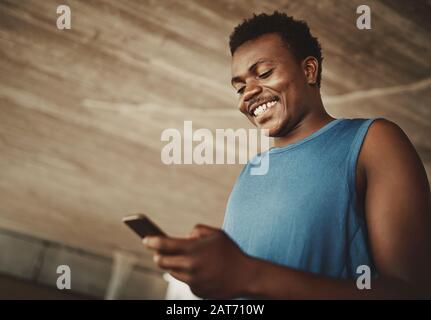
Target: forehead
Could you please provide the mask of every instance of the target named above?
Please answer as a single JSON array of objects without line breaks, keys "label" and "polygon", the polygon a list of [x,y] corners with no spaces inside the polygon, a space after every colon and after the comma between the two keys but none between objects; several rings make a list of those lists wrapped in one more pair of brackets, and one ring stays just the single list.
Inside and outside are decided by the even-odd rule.
[{"label": "forehead", "polygon": [[239,75],[247,71],[249,67],[261,59],[270,60],[277,62],[290,60],[292,58],[290,53],[280,36],[274,33],[263,35],[255,39],[247,41],[237,48],[232,58],[232,63],[231,67],[232,75]]}]

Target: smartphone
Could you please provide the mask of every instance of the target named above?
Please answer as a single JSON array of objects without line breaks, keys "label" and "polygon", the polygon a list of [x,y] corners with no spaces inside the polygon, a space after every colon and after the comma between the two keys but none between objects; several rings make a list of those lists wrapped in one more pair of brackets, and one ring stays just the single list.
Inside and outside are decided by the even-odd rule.
[{"label": "smartphone", "polygon": [[122,221],[136,233],[141,239],[147,236],[166,236],[166,234],[153,222],[144,214],[132,214],[134,215],[129,215],[123,218]]}]

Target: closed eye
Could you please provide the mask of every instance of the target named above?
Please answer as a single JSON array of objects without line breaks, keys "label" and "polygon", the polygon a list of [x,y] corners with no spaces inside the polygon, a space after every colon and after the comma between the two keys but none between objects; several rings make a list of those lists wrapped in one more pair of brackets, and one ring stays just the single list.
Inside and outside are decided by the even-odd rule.
[{"label": "closed eye", "polygon": [[[258,75],[257,78],[262,79],[268,78],[272,73],[274,69],[271,69],[267,71]],[[237,90],[237,94],[240,96],[244,93],[245,87],[244,85],[243,87],[242,87]]]},{"label": "closed eye", "polygon": [[258,75],[258,78],[264,79],[268,77],[272,74],[273,70],[272,68],[271,70],[269,70],[263,73]]}]

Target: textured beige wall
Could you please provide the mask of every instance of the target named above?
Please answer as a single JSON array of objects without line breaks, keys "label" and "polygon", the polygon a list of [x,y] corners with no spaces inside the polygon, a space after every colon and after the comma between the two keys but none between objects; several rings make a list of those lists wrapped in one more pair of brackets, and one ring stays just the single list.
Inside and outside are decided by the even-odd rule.
[{"label": "textured beige wall", "polygon": [[[247,121],[236,109],[236,98],[229,85],[230,59],[226,40],[233,26],[253,12],[281,10],[307,20],[323,45],[324,55],[322,95],[328,109],[335,117],[364,117],[383,116],[398,123],[411,138],[431,175],[431,111],[430,6],[424,1],[372,1],[372,31],[356,30],[356,7],[365,1],[152,1],[112,1],[0,0],[0,228],[81,249],[110,259],[114,250],[126,250],[138,256],[140,267],[155,271],[151,258],[143,249],[139,241],[120,222],[122,216],[132,212],[148,212],[169,234],[182,235],[198,222],[220,226],[229,193],[241,165],[199,166],[195,165],[167,166],[160,162],[161,132],[167,128],[182,128],[183,120],[192,120],[195,128],[249,128]],[[72,30],[56,29],[56,6],[68,3],[72,11]],[[103,290],[103,286],[96,286],[93,291]]]}]

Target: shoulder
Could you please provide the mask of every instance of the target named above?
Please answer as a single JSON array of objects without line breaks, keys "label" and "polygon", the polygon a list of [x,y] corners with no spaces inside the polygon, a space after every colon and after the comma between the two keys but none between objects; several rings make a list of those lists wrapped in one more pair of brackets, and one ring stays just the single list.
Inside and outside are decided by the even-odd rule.
[{"label": "shoulder", "polygon": [[387,177],[395,175],[411,175],[412,178],[427,179],[424,167],[420,158],[412,143],[406,134],[398,125],[391,121],[384,119],[376,119],[370,126],[364,140],[359,159],[362,168],[364,169],[368,179],[370,175],[377,176],[385,175]]},{"label": "shoulder", "polygon": [[393,156],[399,156],[406,153],[413,154],[411,153],[416,153],[412,144],[407,136],[399,126],[393,122],[385,119],[375,119],[372,123],[369,128],[364,140],[361,152],[361,157],[365,166],[369,166],[382,161],[386,158],[389,158]]},{"label": "shoulder", "polygon": [[387,146],[390,147],[394,144],[403,143],[402,148],[407,146],[404,144],[411,145],[410,141],[407,136],[401,128],[395,123],[386,119],[380,118],[373,121],[368,130],[368,132],[364,142],[364,146],[370,148],[378,146],[381,147]]}]

